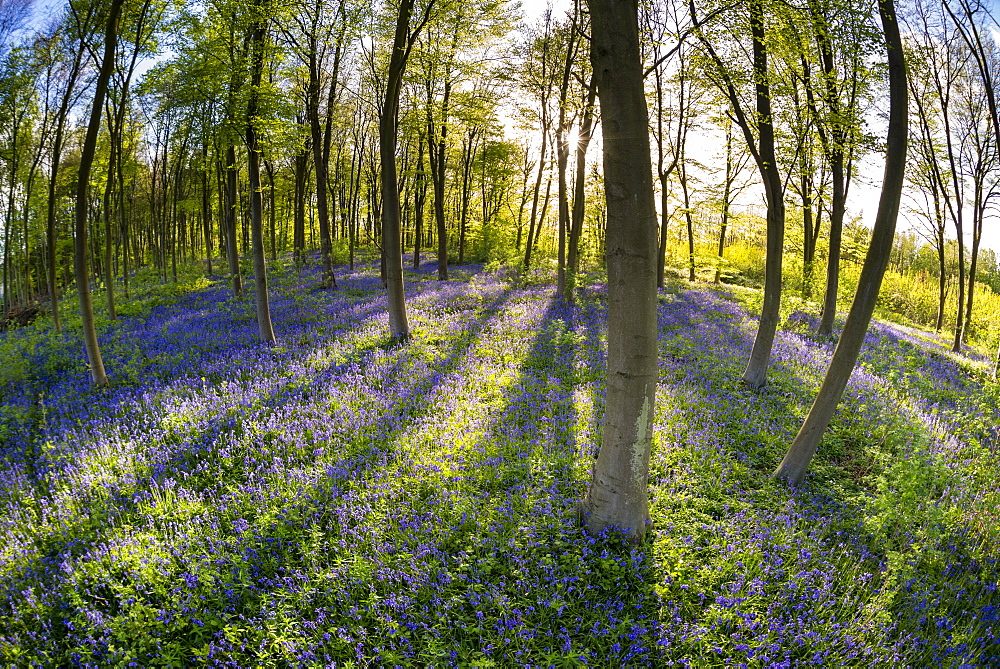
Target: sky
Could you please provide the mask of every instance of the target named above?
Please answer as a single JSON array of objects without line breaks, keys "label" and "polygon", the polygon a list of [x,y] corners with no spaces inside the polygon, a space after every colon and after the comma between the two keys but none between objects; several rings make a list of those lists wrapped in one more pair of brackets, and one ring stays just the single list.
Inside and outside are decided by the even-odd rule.
[{"label": "sky", "polygon": [[[857,176],[852,184],[848,204],[848,221],[857,216],[867,227],[873,225],[879,198],[884,164],[881,154],[872,153],[859,162]],[[571,5],[570,0],[521,0],[522,11],[529,22],[540,17],[546,6],[551,5],[556,15],[568,10]],[[984,248],[991,248],[1000,254],[1000,216],[994,215],[984,226],[982,242]],[[722,137],[705,137],[707,141],[701,144],[703,155],[694,157],[707,164],[712,164],[721,148]],[[34,0],[34,18],[37,23],[43,21],[65,0]],[[903,207],[897,226],[898,231],[920,228],[919,217],[905,211],[907,199],[904,193]],[[762,200],[762,188],[748,190],[745,204],[759,206]],[[1000,18],[1000,0],[987,0],[993,8],[993,16]],[[590,155],[592,160],[599,154],[599,136],[595,138],[597,143]],[[994,31],[994,37],[1000,43],[1000,31]],[[967,236],[966,243],[971,245],[971,240]],[[877,128],[878,121],[874,121],[873,126]]]},{"label": "sky", "polygon": [[[884,161],[882,153],[872,153],[860,160],[857,166],[857,173],[850,188],[847,206],[847,222],[857,216],[863,224],[869,227],[873,225],[877,211],[884,168]],[[1000,211],[985,222],[982,239],[982,247],[994,249],[1000,255]],[[716,157],[723,149],[723,137],[706,135],[701,146],[701,156],[695,154],[695,158],[708,165],[718,161]],[[920,228],[920,217],[905,211],[909,200],[904,193],[900,216],[897,222],[897,232]],[[530,20],[541,15],[550,0],[521,0],[525,17]],[[746,206],[761,206],[763,202],[763,187],[748,189],[742,203]],[[560,0],[552,4],[556,13],[567,10],[570,6],[569,0]],[[992,15],[1000,21],[1000,0],[988,0],[988,4],[993,8]],[[870,122],[876,133],[885,136],[884,123],[874,118]],[[1000,44],[1000,31],[994,30],[994,38]],[[966,245],[971,247],[971,236],[966,234]],[[966,218],[971,220],[971,210]]]}]

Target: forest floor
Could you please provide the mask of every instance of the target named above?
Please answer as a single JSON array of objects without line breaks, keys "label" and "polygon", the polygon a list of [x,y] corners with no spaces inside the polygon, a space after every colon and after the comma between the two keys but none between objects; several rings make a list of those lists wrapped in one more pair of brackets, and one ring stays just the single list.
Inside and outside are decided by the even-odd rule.
[{"label": "forest floor", "polygon": [[855,375],[802,488],[793,492],[769,479],[812,401],[836,342],[811,335],[815,315],[786,308],[766,388],[754,392],[739,382],[756,327],[751,290],[675,283],[659,294],[660,374],[649,486],[654,528],[648,541],[631,548],[614,535],[590,538],[576,524],[572,508],[585,491],[600,435],[606,337],[606,288],[585,280],[573,305],[559,301],[545,276],[463,267],[439,283],[429,267],[406,275],[412,341],[402,346],[389,342],[385,295],[374,267],[338,271],[338,290],[319,290],[317,274],[275,265],[270,274],[277,347],[258,344],[252,296],[233,300],[224,280],[185,279],[171,287],[137,281],[119,323],[102,322],[100,340],[112,388],[91,390],[78,329],[53,334],[45,322],[0,335],[0,659],[3,665],[424,666],[546,666],[999,665],[1000,659],[1000,388],[976,361],[948,354],[894,325],[873,325]]}]

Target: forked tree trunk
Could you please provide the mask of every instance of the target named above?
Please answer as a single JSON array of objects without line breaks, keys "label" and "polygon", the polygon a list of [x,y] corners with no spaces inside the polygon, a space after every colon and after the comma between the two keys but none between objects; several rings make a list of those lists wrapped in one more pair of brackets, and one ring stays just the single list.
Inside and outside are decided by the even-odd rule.
[{"label": "forked tree trunk", "polygon": [[407,61],[413,42],[428,19],[434,1],[429,2],[421,22],[412,33],[409,28],[414,0],[401,0],[398,12],[393,45],[387,76],[385,97],[379,120],[379,151],[381,166],[382,217],[382,245],[384,261],[386,286],[388,291],[388,311],[391,336],[398,341],[406,341],[410,335],[407,320],[402,269],[401,228],[401,210],[395,159],[397,140],[399,98]]},{"label": "forked tree trunk", "polygon": [[842,396],[857,360],[874,311],[883,277],[890,257],[899,207],[905,167],[907,144],[907,89],[905,65],[901,41],[892,0],[880,0],[879,5],[888,58],[890,110],[884,180],[871,241],[859,279],[858,286],[845,326],[818,395],[794,441],[773,476],[795,487],[803,481],[809,464]]},{"label": "forked tree trunk", "polygon": [[605,191],[608,211],[607,244],[609,328],[606,408],[601,448],[594,466],[592,485],[581,507],[581,517],[588,531],[593,534],[615,525],[634,541],[642,540],[649,526],[647,484],[657,377],[656,283],[657,225],[653,190],[647,112],[638,37],[638,12],[636,0],[589,0],[593,30],[591,57],[601,103],[604,150]]},{"label": "forked tree trunk", "polygon": [[[997,61],[991,61],[987,50],[984,45],[976,24],[976,12],[985,10],[988,14],[988,8],[979,3],[972,4],[967,0],[959,0],[958,4],[968,23],[963,24],[955,13],[952,4],[944,3],[942,4],[953,20],[977,66],[985,94],[996,146],[1000,146],[1000,117],[997,106],[993,65]],[[965,320],[967,327],[971,320],[974,298],[976,266],[982,229],[982,218],[986,213],[981,207],[978,214],[975,218],[972,257],[968,287],[969,293]],[[998,366],[1000,366],[1000,356],[998,356]],[[977,207],[980,198],[976,197]]]},{"label": "forked tree trunk", "polygon": [[307,186],[308,158],[308,150],[302,150],[295,155],[294,164],[294,195],[293,218],[293,259],[297,267],[305,261],[305,194]]},{"label": "forked tree trunk", "polygon": [[579,15],[579,2],[574,2],[574,7],[570,17],[569,36],[559,92],[559,110],[556,131],[556,140],[558,183],[558,238],[557,261],[557,294],[568,300],[572,299],[571,287],[567,281],[567,245],[569,228],[571,224],[567,173],[570,148],[570,132],[572,124],[567,118],[567,101],[571,74],[576,55],[577,22]]},{"label": "forked tree trunk", "polygon": [[84,342],[94,385],[101,387],[109,385],[97,339],[89,283],[88,248],[89,178],[95,154],[103,106],[109,80],[115,64],[115,51],[117,43],[118,22],[123,0],[111,0],[105,34],[103,58],[95,89],[87,131],[82,148],[76,189],[74,263],[81,316]]},{"label": "forked tree trunk", "polygon": [[718,259],[714,279],[714,283],[719,283],[721,276],[721,267],[724,260],[724,255],[729,222],[731,201],[736,168],[732,153],[732,136],[731,125],[726,125],[726,168],[722,204],[721,221],[717,252]]}]

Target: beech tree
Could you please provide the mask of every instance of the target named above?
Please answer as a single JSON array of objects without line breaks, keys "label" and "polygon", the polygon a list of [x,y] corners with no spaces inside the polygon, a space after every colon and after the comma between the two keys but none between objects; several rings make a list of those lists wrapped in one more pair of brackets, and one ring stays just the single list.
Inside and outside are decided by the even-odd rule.
[{"label": "beech tree", "polygon": [[551,160],[549,155],[550,141],[554,119],[552,104],[557,82],[558,70],[556,50],[556,27],[551,8],[547,8],[537,25],[526,29],[525,39],[522,47],[522,59],[519,81],[533,104],[520,110],[524,117],[535,125],[540,137],[534,184],[531,191],[531,203],[522,265],[526,269],[530,267],[533,250],[544,221],[551,189],[551,179],[547,183],[542,197],[542,185]]},{"label": "beech tree", "polygon": [[[32,128],[33,106],[33,79],[21,53],[13,52],[0,65],[0,159],[6,162],[8,191],[5,204],[3,246],[3,298],[0,315],[9,312],[14,302],[14,261],[12,255],[14,219],[16,206],[15,199],[23,160],[26,156]],[[23,242],[27,246],[27,236]]]},{"label": "beech tree", "polygon": [[998,116],[996,97],[997,72],[1000,67],[1000,48],[992,38],[984,40],[980,33],[983,29],[978,24],[981,15],[989,16],[989,9],[977,0],[958,0],[958,13],[947,1],[943,5],[966,46],[972,62],[967,73],[969,82],[964,88],[960,109],[964,131],[963,154],[973,182],[973,234],[968,283],[968,291],[964,322],[970,325],[972,320],[978,260],[984,220],[992,200],[1000,195],[1000,178],[996,177],[1000,164],[1000,120]]},{"label": "beech tree", "polygon": [[733,200],[747,187],[747,182],[740,179],[750,159],[750,154],[744,150],[740,152],[735,145],[732,128],[732,122],[728,116],[721,120],[725,132],[724,169],[721,187],[716,189],[720,211],[720,224],[717,251],[718,258],[714,278],[714,283],[720,283],[721,269],[724,262],[724,255],[731,216]]},{"label": "beech tree", "polygon": [[829,238],[825,292],[818,333],[824,335],[832,334],[839,292],[840,260],[846,203],[855,160],[864,141],[860,131],[862,110],[860,103],[863,93],[869,84],[865,62],[870,53],[873,40],[870,22],[865,19],[867,10],[850,2],[843,5],[827,0],[809,0],[808,15],[819,64],[817,76],[807,76],[803,81],[808,107],[825,158],[830,168],[832,187],[829,217]]},{"label": "beech tree", "polygon": [[428,0],[418,25],[411,31],[410,24],[414,0],[400,0],[386,82],[385,95],[379,118],[379,154],[381,162],[382,226],[382,241],[384,253],[386,286],[388,290],[388,306],[391,336],[398,341],[404,341],[409,338],[409,328],[406,315],[404,288],[402,269],[402,254],[400,234],[400,199],[397,185],[396,156],[399,99],[408,58],[419,33],[428,22],[436,0]]},{"label": "beech tree", "polygon": [[[989,9],[979,0],[957,0],[964,20],[960,20],[950,6],[946,4],[946,9],[952,17],[971,53],[979,73],[987,105],[986,109],[989,115],[989,122],[994,134],[994,151],[1000,155],[1000,109],[997,102],[997,87],[1000,74],[1000,57],[997,46],[982,34],[982,30],[977,24],[977,19],[982,12],[989,16]],[[1000,374],[1000,346],[998,352],[993,374],[995,380]],[[969,319],[971,317],[974,276],[970,280]]]},{"label": "beech tree", "polygon": [[95,6],[91,4],[82,7],[79,14],[70,3],[71,15],[43,41],[41,52],[45,61],[45,94],[47,111],[54,110],[51,151],[46,220],[46,230],[48,289],[52,315],[53,326],[58,332],[61,328],[59,314],[57,273],[58,267],[56,222],[57,186],[64,145],[66,127],[70,112],[79,94],[80,82],[86,66],[84,56],[95,25]]},{"label": "beech tree", "polygon": [[586,157],[596,124],[595,111],[596,92],[597,86],[591,73],[589,82],[585,87],[580,128],[577,139],[575,166],[573,207],[571,214],[567,255],[567,298],[572,299],[576,283],[576,276],[579,270],[580,256],[580,242],[584,226],[586,199],[587,162]]},{"label": "beech tree", "polygon": [[[126,21],[126,30],[120,41],[124,44],[131,43],[131,49],[124,47],[117,50],[125,56],[125,61],[117,63],[110,82],[105,104],[108,123],[109,149],[107,163],[107,173],[102,206],[105,225],[104,241],[105,289],[109,317],[113,320],[117,319],[115,296],[115,277],[112,241],[114,237],[112,223],[117,216],[121,239],[123,275],[127,282],[128,268],[127,246],[124,242],[128,236],[128,219],[123,205],[124,187],[123,165],[125,161],[124,148],[125,121],[130,102],[130,87],[141,55],[150,53],[152,45],[152,35],[163,13],[161,9],[152,7],[152,0],[141,0],[132,22]],[[132,30],[127,30],[128,23],[132,24]]]},{"label": "beech tree", "polygon": [[752,52],[751,72],[746,82],[753,85],[756,113],[748,113],[738,90],[739,82],[708,38],[693,0],[689,0],[689,11],[696,34],[708,57],[715,65],[714,71],[708,74],[720,91],[730,102],[732,113],[742,132],[748,148],[758,168],[764,187],[767,210],[767,223],[764,292],[758,329],[747,366],[741,379],[751,387],[762,387],[766,382],[766,375],[779,318],[782,277],[782,263],[785,219],[784,188],[777,166],[772,108],[772,93],[768,63],[768,41],[765,36],[765,0],[751,0],[747,6]]},{"label": "beech tree", "polygon": [[915,113],[910,127],[911,163],[906,175],[908,183],[917,191],[915,206],[910,209],[920,217],[921,225],[918,229],[922,237],[928,241],[936,252],[938,267],[938,299],[935,329],[939,332],[943,328],[946,311],[948,275],[946,263],[947,243],[947,223],[942,192],[948,188],[941,166],[944,160],[933,113],[933,89],[919,74],[921,66],[920,50],[910,44],[907,50],[907,60],[911,74],[908,78],[910,102]]},{"label": "beech tree", "polygon": [[[309,145],[312,151],[316,182],[316,211],[319,227],[323,273],[322,284],[327,287],[336,287],[336,279],[333,270],[333,248],[331,223],[335,222],[336,206],[331,206],[329,169],[333,129],[334,104],[338,96],[342,65],[348,47],[350,19],[356,18],[348,14],[347,0],[338,0],[332,17],[326,8],[326,3],[315,0],[301,5],[289,18],[290,27],[284,29],[284,34],[298,58],[307,67],[308,79],[305,92],[305,113],[310,133]],[[323,119],[321,101],[326,100],[326,115]]]},{"label": "beech tree", "polygon": [[650,526],[647,486],[657,379],[656,211],[653,189],[647,112],[638,34],[638,4],[636,0],[589,0],[592,30],[591,59],[601,107],[606,202],[608,214],[606,253],[608,280],[608,351],[607,384],[602,442],[594,467],[590,489],[580,508],[581,519],[588,531],[595,534],[614,525],[633,541],[641,541]]},{"label": "beech tree", "polygon": [[117,42],[118,26],[123,0],[112,0],[108,9],[104,37],[104,50],[91,107],[87,131],[81,153],[76,190],[74,257],[75,275],[83,328],[83,337],[93,382],[96,386],[107,386],[108,380],[97,340],[89,282],[88,238],[89,189],[90,174],[95,154],[102,112],[109,81],[115,65],[115,53]]},{"label": "beech tree", "polygon": [[773,476],[793,486],[801,484],[812,459],[835,411],[853,371],[872,317],[885,271],[890,258],[906,165],[907,139],[907,78],[905,60],[893,0],[880,0],[879,6],[888,64],[889,97],[890,109],[884,178],[871,241],[858,282],[858,286],[849,314],[818,395],[788,451]]},{"label": "beech tree", "polygon": [[256,310],[260,338],[262,342],[272,344],[276,341],[270,314],[263,232],[262,190],[260,176],[260,154],[259,133],[256,126],[260,123],[258,115],[267,33],[267,4],[259,4],[251,8],[255,15],[247,31],[247,39],[250,45],[250,91],[246,115],[246,142],[247,146],[252,248]]}]

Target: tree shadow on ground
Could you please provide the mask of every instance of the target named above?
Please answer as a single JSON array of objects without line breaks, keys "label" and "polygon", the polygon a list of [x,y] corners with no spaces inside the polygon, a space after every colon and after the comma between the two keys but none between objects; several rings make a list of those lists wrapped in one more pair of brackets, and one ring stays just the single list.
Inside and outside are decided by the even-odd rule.
[{"label": "tree shadow on ground", "polygon": [[[19,560],[20,568],[8,561],[5,571],[6,590],[15,591],[19,584],[30,584],[48,594],[48,606],[54,615],[43,624],[49,639],[71,639],[70,627],[88,611],[99,617],[121,617],[122,607],[154,606],[158,597],[140,597],[126,605],[121,597],[111,597],[101,583],[80,584],[74,601],[59,600],[65,597],[65,566],[91,559],[94,549],[112,543],[122,527],[142,527],[151,509],[175,504],[179,497],[197,497],[198,489],[211,493],[213,480],[221,477],[233,485],[252,482],[261,475],[262,459],[234,459],[226,452],[251,438],[263,444],[282,443],[280,457],[298,456],[300,465],[306,468],[316,445],[326,441],[336,443],[340,451],[322,468],[328,473],[335,471],[361,477],[365,467],[383,464],[389,456],[384,443],[387,437],[421,415],[419,404],[476,341],[480,328],[474,323],[462,337],[439,341],[432,364],[422,366],[420,375],[400,378],[401,383],[383,396],[394,401],[371,407],[374,397],[356,396],[359,408],[367,408],[368,425],[350,424],[337,435],[323,434],[307,425],[297,430],[284,429],[283,421],[297,408],[313,408],[316,400],[338,377],[331,369],[350,377],[343,385],[362,392],[366,374],[370,383],[384,385],[397,371],[377,342],[357,352],[351,364],[321,368],[291,389],[285,380],[237,389],[250,392],[237,397],[216,397],[216,402],[202,411],[200,418],[188,415],[185,424],[170,427],[154,436],[163,444],[143,468],[119,478],[110,477],[77,502],[77,514],[66,508],[49,516],[58,516],[58,531],[38,535]],[[275,562],[273,529],[284,524],[261,517],[255,523],[259,540],[238,568],[273,575],[281,570]],[[222,510],[213,521],[210,503],[200,518],[186,519],[214,523],[209,538],[220,542],[221,549],[228,539],[242,540],[244,533],[234,523],[247,520]],[[510,291],[509,286],[482,302],[476,315],[486,321],[500,310]],[[165,636],[178,639],[194,628],[182,627]],[[337,493],[333,486],[323,482],[327,495]],[[73,458],[70,451],[60,455],[60,461]],[[52,564],[65,565],[62,571],[49,568]],[[175,563],[169,573],[182,571]],[[307,487],[301,498],[309,498]],[[134,573],[126,575],[141,582]],[[319,425],[329,426],[329,418]],[[206,472],[205,462],[213,463]]]}]

